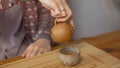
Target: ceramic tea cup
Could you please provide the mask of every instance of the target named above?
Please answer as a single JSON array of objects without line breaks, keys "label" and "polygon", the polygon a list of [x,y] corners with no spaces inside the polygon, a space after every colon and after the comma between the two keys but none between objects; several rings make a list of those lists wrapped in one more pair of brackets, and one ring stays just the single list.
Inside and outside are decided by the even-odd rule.
[{"label": "ceramic tea cup", "polygon": [[69,46],[71,47],[67,47],[60,49],[59,54],[59,56],[63,63],[68,66],[73,66],[77,65],[80,61],[80,53],[79,49],[78,49],[75,47]]}]

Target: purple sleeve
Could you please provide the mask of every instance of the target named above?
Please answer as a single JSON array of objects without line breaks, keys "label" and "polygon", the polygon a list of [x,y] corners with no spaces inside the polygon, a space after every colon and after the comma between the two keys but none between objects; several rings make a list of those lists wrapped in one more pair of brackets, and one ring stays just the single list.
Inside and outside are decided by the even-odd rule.
[{"label": "purple sleeve", "polygon": [[25,26],[27,34],[27,36],[28,36],[34,41],[35,41],[41,38],[47,39],[51,41],[50,32],[51,28],[53,25],[54,18],[50,15],[50,11],[43,7],[40,2],[30,1],[26,2],[24,4],[24,16]]},{"label": "purple sleeve", "polygon": [[44,38],[49,40],[52,41],[50,34],[50,31],[53,25],[54,19],[55,18],[50,15],[50,11],[43,7],[39,1],[38,3],[38,23],[39,21],[38,25],[39,23],[38,29],[38,33],[36,34],[37,38],[37,39]]}]

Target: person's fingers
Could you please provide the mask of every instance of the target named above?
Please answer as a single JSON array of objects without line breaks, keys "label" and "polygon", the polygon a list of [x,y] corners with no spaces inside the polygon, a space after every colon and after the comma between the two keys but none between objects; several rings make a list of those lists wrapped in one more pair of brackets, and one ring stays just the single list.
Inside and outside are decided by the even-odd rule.
[{"label": "person's fingers", "polygon": [[60,11],[58,6],[55,1],[51,0],[39,0],[44,7],[50,10],[54,10],[53,13],[54,11],[53,15],[55,16],[60,14]]},{"label": "person's fingers", "polygon": [[65,7],[66,13],[66,17],[62,18],[60,18],[56,21],[61,22],[62,22],[66,21],[70,19],[72,15],[72,12],[67,3],[66,0],[62,0],[62,2]]},{"label": "person's fingers", "polygon": [[56,17],[58,16],[55,15],[55,11],[56,10],[52,9],[49,11],[51,12],[51,16]]},{"label": "person's fingers", "polygon": [[22,56],[25,57],[26,57],[28,51],[28,47],[23,53]]},{"label": "person's fingers", "polygon": [[40,50],[37,54],[37,55],[41,55],[42,53]]},{"label": "person's fingers", "polygon": [[43,48],[41,48],[37,54],[38,55],[44,54],[43,53]]},{"label": "person's fingers", "polygon": [[37,46],[35,46],[32,52],[30,57],[32,57],[36,55],[37,55],[37,54],[39,51],[39,47]]},{"label": "person's fingers", "polygon": [[56,16],[59,17],[65,17],[66,15],[65,7],[64,6],[61,0],[57,0],[56,3],[57,4],[60,11],[60,14]]},{"label": "person's fingers", "polygon": [[26,53],[25,58],[29,58],[31,56],[33,49],[33,47],[31,46],[27,48],[27,52]]},{"label": "person's fingers", "polygon": [[27,51],[25,50],[22,55],[24,58],[26,55]]},{"label": "person's fingers", "polygon": [[71,26],[73,27],[73,30],[75,30],[75,24],[73,19],[69,19],[71,20],[69,21]]},{"label": "person's fingers", "polygon": [[47,50],[49,49],[44,48],[43,51],[44,49],[44,53],[49,51]]},{"label": "person's fingers", "polygon": [[53,11],[52,15],[55,16],[60,15],[60,11],[58,6],[57,5],[53,5],[53,8],[51,10]]}]

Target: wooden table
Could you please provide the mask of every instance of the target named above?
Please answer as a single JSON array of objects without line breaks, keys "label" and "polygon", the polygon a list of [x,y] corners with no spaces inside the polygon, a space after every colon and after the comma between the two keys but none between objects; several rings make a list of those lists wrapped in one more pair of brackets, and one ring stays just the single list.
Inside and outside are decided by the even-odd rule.
[{"label": "wooden table", "polygon": [[[116,30],[116,31],[111,32],[99,35],[91,37],[83,38],[80,39],[72,43],[73,44],[77,44],[83,42],[87,42],[95,46],[96,47],[101,49],[114,56],[115,57],[119,58],[120,60],[120,30]],[[0,61],[0,65],[15,61],[22,59],[24,58],[22,57],[18,57],[20,56],[16,57],[5,60]],[[63,44],[59,46],[53,48],[53,50],[58,49],[67,45],[68,44]]]},{"label": "wooden table", "polygon": [[74,46],[78,48],[81,52],[81,56],[82,60],[78,65],[73,67],[69,67],[64,65],[59,58],[59,53],[58,55],[59,49],[51,51],[51,52],[46,53],[39,56],[34,57],[29,59],[24,59],[17,61],[6,64],[0,66],[0,68],[120,68],[120,60],[116,58],[101,50],[89,44],[84,42],[85,43],[81,43],[73,45]]},{"label": "wooden table", "polygon": [[103,50],[117,58],[120,59],[120,30],[116,30],[116,31],[109,32],[104,34],[96,35],[98,36],[93,36],[85,38],[81,38],[75,41],[74,44],[77,43],[86,42],[91,44],[98,48],[102,49]]}]

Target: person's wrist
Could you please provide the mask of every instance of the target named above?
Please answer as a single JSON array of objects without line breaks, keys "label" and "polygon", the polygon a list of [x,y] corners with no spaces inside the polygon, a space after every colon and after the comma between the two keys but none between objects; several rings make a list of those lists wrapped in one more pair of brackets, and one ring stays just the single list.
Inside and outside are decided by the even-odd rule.
[{"label": "person's wrist", "polygon": [[45,48],[49,51],[50,51],[52,46],[51,45],[50,41],[47,39],[38,39],[36,42],[37,45],[40,46],[45,46]]},{"label": "person's wrist", "polygon": [[47,39],[39,39],[35,42],[39,44],[41,42],[46,43],[50,45],[50,41]]}]

